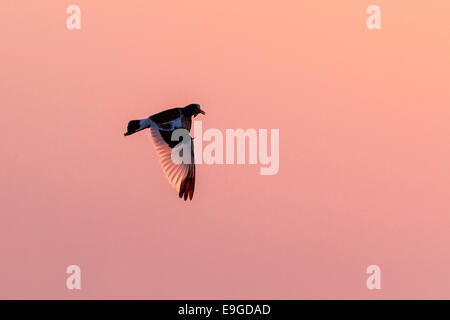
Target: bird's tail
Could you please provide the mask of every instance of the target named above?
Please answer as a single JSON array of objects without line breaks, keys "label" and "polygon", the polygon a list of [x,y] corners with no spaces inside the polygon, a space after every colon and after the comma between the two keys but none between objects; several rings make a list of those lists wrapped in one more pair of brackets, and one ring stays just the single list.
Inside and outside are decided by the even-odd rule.
[{"label": "bird's tail", "polygon": [[146,118],[148,119],[136,120],[131,120],[128,124],[127,128],[127,132],[123,135],[127,136],[142,130],[150,127],[151,126],[151,122],[150,119]]}]

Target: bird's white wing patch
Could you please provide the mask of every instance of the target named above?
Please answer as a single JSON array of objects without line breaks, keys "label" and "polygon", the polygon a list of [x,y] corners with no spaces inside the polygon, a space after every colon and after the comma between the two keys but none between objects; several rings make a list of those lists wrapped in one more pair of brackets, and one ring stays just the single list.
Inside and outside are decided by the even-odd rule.
[{"label": "bird's white wing patch", "polygon": [[156,124],[152,123],[150,129],[154,146],[157,153],[160,158],[160,164],[163,171],[170,184],[178,191],[181,198],[183,195],[186,201],[188,194],[190,199],[192,199],[195,183],[195,169],[193,149],[193,144],[191,140],[191,158],[192,160],[190,164],[183,163],[177,164],[172,161],[172,150],[162,137]]}]

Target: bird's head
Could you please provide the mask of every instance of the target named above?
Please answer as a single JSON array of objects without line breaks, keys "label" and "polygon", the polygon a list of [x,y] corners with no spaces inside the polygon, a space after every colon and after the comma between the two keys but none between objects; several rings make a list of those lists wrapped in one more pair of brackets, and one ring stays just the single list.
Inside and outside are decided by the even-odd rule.
[{"label": "bird's head", "polygon": [[201,109],[199,104],[191,104],[185,107],[184,108],[184,114],[187,116],[192,116],[196,117],[198,114],[202,114],[205,115],[205,112],[202,110]]}]

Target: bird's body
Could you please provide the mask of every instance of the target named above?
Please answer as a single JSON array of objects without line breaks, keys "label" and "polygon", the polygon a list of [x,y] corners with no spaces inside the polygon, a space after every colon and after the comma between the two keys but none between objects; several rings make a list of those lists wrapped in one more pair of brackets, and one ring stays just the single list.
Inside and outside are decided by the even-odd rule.
[{"label": "bird's body", "polygon": [[180,198],[184,197],[185,201],[188,197],[192,200],[195,184],[195,172],[194,153],[192,141],[189,136],[191,147],[191,161],[185,163],[183,162],[178,164],[173,162],[171,157],[172,151],[180,142],[180,140],[172,140],[172,133],[178,129],[182,129],[190,131],[192,122],[192,116],[196,117],[199,113],[206,114],[200,108],[199,104],[192,104],[182,108],[172,108],[153,115],[145,119],[139,120],[133,120],[129,122],[125,136],[127,136],[142,130],[149,128],[151,132],[155,148],[160,158],[161,166],[167,178],[173,187],[177,189]]}]

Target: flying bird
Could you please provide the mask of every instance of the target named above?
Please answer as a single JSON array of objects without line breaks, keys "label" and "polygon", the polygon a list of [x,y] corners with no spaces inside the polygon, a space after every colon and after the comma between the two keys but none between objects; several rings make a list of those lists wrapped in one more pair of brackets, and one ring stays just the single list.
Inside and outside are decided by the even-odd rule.
[{"label": "flying bird", "polygon": [[192,121],[192,116],[195,117],[199,114],[205,115],[205,111],[201,110],[199,104],[191,104],[183,108],[172,108],[153,115],[145,119],[139,120],[132,120],[128,123],[127,132],[123,135],[127,136],[142,130],[149,128],[152,136],[153,143],[160,160],[161,167],[170,184],[178,191],[180,198],[192,200],[195,184],[195,178],[196,172],[194,160],[194,149],[191,137],[190,139],[191,149],[190,162],[181,162],[179,165],[173,162],[171,156],[172,151],[181,141],[172,141],[172,133],[177,129],[184,129],[190,132]]}]

